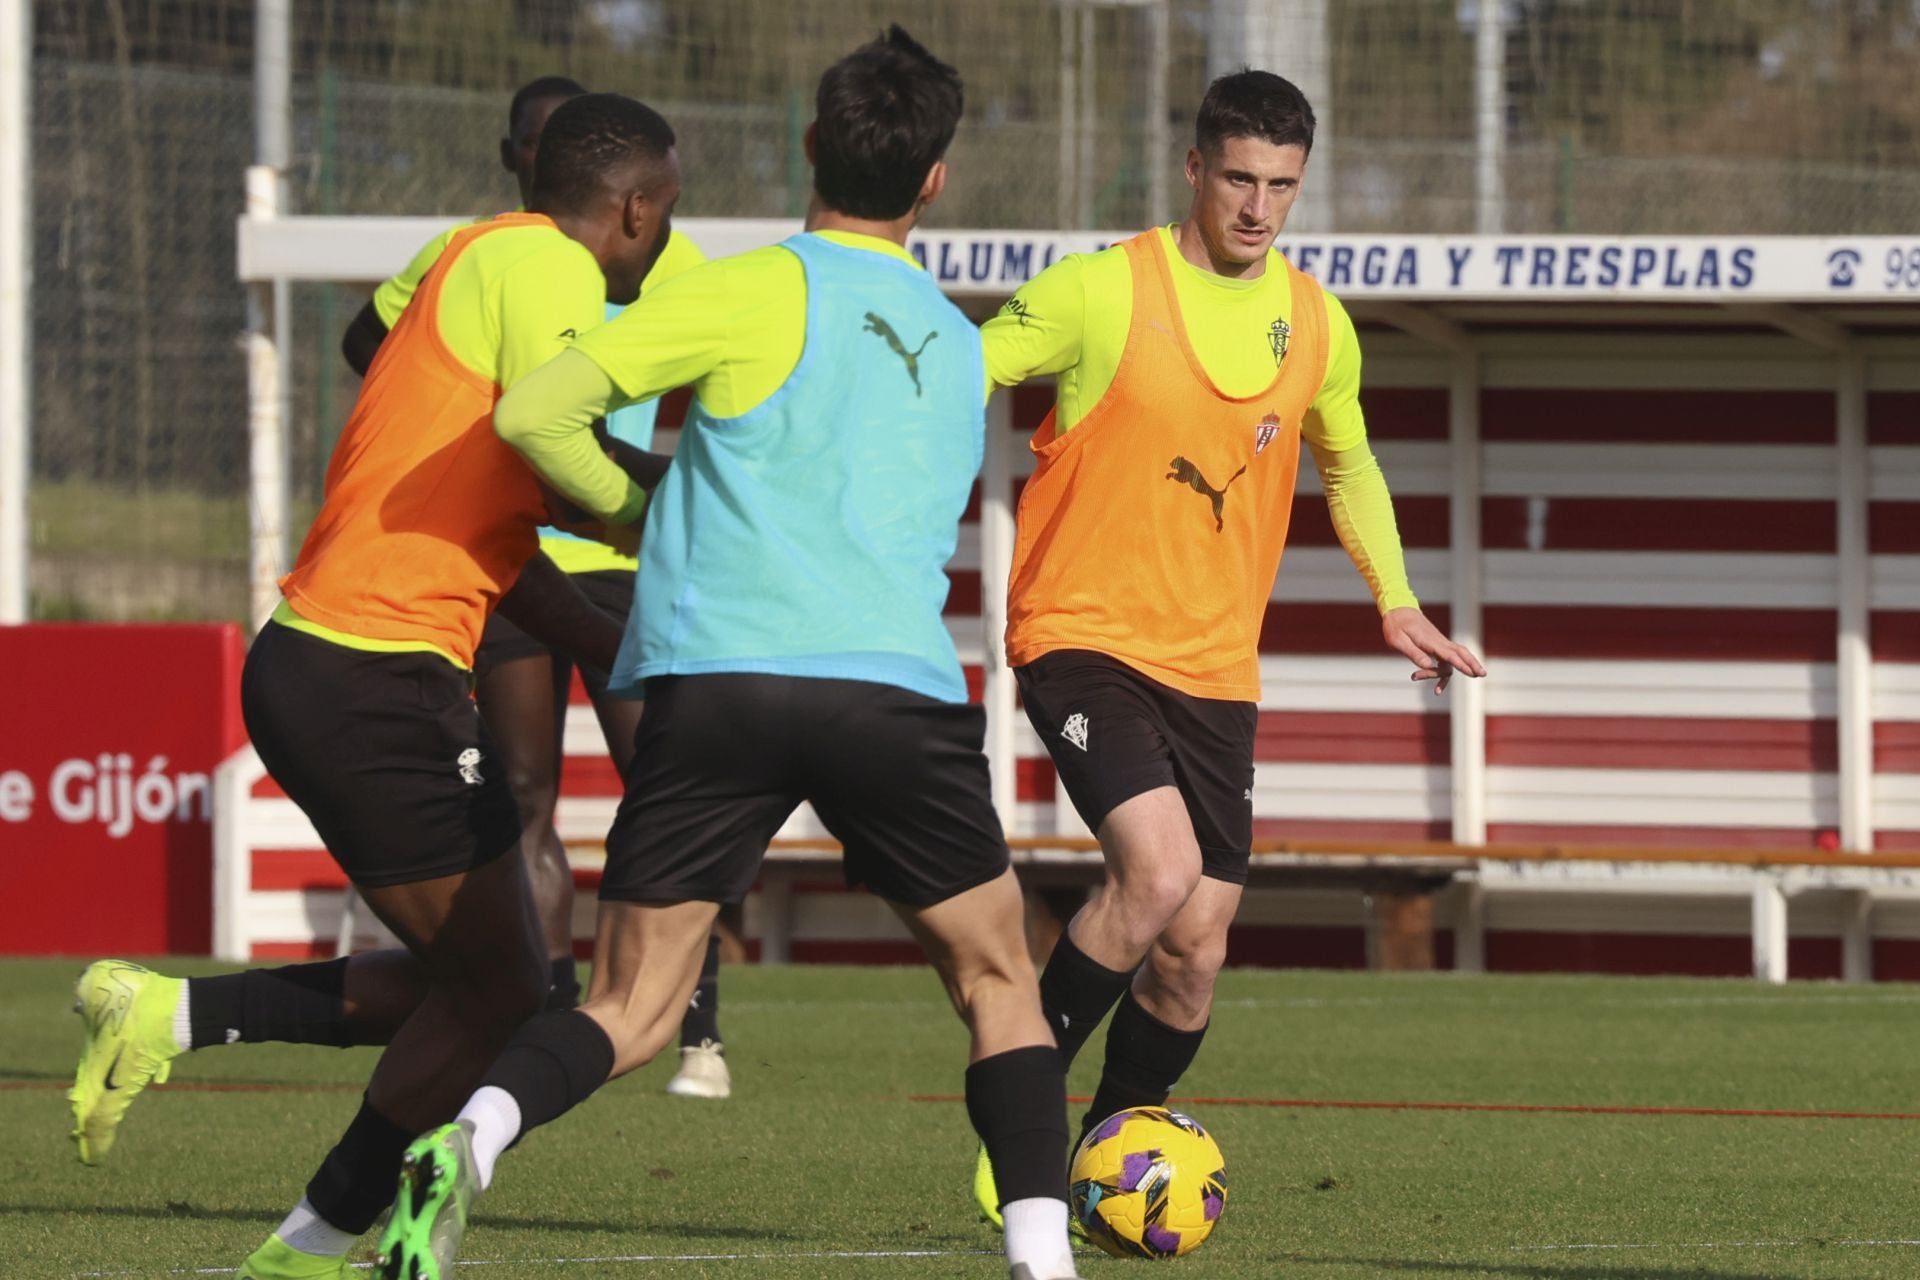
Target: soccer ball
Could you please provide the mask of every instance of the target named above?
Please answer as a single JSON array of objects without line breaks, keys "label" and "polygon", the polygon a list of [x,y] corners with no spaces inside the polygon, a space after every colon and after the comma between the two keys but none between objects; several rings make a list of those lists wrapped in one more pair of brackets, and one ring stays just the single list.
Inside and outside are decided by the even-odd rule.
[{"label": "soccer ball", "polygon": [[1091,1130],[1074,1155],[1070,1172],[1070,1207],[1092,1241],[1107,1253],[1118,1257],[1171,1258],[1192,1252],[1209,1236],[1225,1207],[1227,1184],[1223,1157],[1213,1138],[1189,1116],[1160,1107],[1136,1107],[1113,1115]]}]

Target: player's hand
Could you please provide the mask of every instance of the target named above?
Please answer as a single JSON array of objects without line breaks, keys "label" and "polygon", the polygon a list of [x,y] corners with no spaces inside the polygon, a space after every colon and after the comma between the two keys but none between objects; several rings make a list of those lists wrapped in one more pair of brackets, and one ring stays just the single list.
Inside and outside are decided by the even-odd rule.
[{"label": "player's hand", "polygon": [[624,525],[609,523],[603,525],[599,539],[621,554],[630,558],[637,557],[641,539],[641,521]]},{"label": "player's hand", "polygon": [[1434,680],[1436,696],[1444,691],[1456,670],[1477,678],[1487,674],[1484,665],[1474,653],[1446,637],[1418,608],[1404,607],[1391,610],[1382,617],[1383,636],[1388,646],[1406,656],[1417,667],[1411,678],[1416,682]]}]

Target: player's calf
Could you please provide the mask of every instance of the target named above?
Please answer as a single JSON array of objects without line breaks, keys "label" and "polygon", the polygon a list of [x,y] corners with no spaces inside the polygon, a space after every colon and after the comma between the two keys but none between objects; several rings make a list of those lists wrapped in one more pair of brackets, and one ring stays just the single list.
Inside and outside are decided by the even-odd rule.
[{"label": "player's calf", "polygon": [[1006,1254],[1012,1275],[1027,1280],[1075,1275],[1067,1232],[1066,1178],[1065,1065],[1046,1026],[1035,978],[1025,947],[1019,887],[1010,868],[996,878],[929,907],[901,913],[941,975],[955,1007],[972,1032],[973,1052],[964,1082],[969,1117],[981,1139],[992,1190],[993,1206],[982,1205],[1004,1225]]}]

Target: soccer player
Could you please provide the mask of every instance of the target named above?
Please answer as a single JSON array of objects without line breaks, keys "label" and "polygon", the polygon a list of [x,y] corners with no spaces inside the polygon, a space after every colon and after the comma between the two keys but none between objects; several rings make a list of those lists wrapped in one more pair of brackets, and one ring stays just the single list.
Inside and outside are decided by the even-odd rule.
[{"label": "soccer player", "polygon": [[[1048,1019],[1068,1063],[1115,1004],[1101,1080],[1081,1131],[1125,1107],[1162,1104],[1199,1049],[1249,866],[1261,629],[1287,532],[1302,439],[1313,453],[1340,538],[1378,603],[1385,640],[1441,691],[1454,671],[1483,676],[1481,662],[1428,621],[1409,587],[1387,487],[1369,448],[1358,398],[1360,355],[1352,323],[1338,302],[1271,248],[1304,179],[1315,119],[1300,90],[1279,76],[1251,69],[1215,80],[1201,105],[1185,172],[1194,194],[1186,218],[1091,255],[1069,255],[1024,286],[982,330],[989,380],[1008,387],[1040,373],[1058,374],[1057,406],[1032,440],[1037,466],[1020,499],[1006,645],[1027,714],[1106,859],[1106,878],[1061,936],[1040,979]],[[997,1211],[990,1152],[981,1153],[975,1193],[989,1218]]]},{"label": "soccer player", "polygon": [[[548,1003],[557,1008],[577,1005],[580,992],[573,950],[573,885],[571,864],[554,822],[560,787],[563,742],[573,663],[498,611],[489,617],[475,661],[476,699],[501,755],[524,825],[523,844],[546,938],[553,984]],[[681,1068],[667,1085],[668,1092],[687,1097],[726,1098],[732,1087],[718,1023],[719,938],[710,937],[699,986],[681,1027]],[[634,560],[605,544],[550,527],[542,530],[541,550],[575,581],[584,594],[622,626],[632,605]],[[555,108],[587,91],[568,77],[545,76],[528,83],[515,93],[499,150],[501,166],[514,175],[523,209],[530,197],[541,132]],[[347,330],[341,348],[350,365],[363,375],[385,334],[397,320],[424,275],[459,228],[455,226],[422,248],[402,272],[381,284]],[[639,704],[607,694],[603,673],[583,664],[580,670],[618,775],[624,779],[631,764]],[[606,418],[607,435],[641,450],[651,450],[658,401],[626,406]],[[643,285],[643,293],[706,259],[689,238],[674,230]],[[609,301],[608,319],[623,308]]]},{"label": "soccer player", "polygon": [[497,409],[504,430],[578,429],[607,406],[691,382],[697,397],[679,452],[646,517],[636,604],[611,682],[617,691],[646,690],[636,762],[608,846],[591,990],[582,1007],[532,1019],[489,1069],[457,1120],[414,1143],[382,1248],[382,1276],[448,1276],[474,1195],[491,1183],[497,1158],[520,1134],[554,1119],[664,1048],[698,974],[702,948],[719,905],[746,892],[778,827],[806,799],[845,845],[845,874],[891,903],[923,945],[973,1036],[966,1085],[969,1116],[1006,1174],[1006,1257],[1019,1280],[1073,1276],[1066,1226],[1064,1078],[1025,950],[1019,894],[989,790],[982,710],[972,705],[942,613],[948,563],[984,443],[978,334],[902,247],[921,210],[940,195],[963,97],[958,76],[896,27],[825,72],[807,142],[816,188],[805,231],[780,245],[699,267],[663,286],[511,391]]},{"label": "soccer player", "polygon": [[355,1118],[281,1226],[239,1269],[248,1280],[351,1276],[346,1251],[388,1204],[401,1152],[413,1137],[444,1121],[522,1020],[540,1009],[548,982],[520,849],[521,823],[492,744],[467,691],[484,618],[535,554],[547,485],[594,517],[623,528],[639,518],[647,493],[605,455],[585,422],[516,431],[492,415],[498,396],[601,319],[605,301],[632,301],[665,240],[680,182],[670,127],[646,106],[614,95],[588,95],[559,107],[548,122],[529,210],[463,228],[439,255],[376,357],[330,465],[325,500],[282,587],[285,602],[250,647],[241,690],[248,732],[269,771],[306,814],[370,908],[413,954],[426,982],[425,995],[392,1035]]}]

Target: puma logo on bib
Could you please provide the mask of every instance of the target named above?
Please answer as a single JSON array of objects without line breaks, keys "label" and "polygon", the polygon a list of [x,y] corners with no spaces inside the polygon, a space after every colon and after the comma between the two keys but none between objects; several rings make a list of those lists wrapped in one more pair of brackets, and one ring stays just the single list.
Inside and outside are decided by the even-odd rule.
[{"label": "puma logo on bib", "polygon": [[865,318],[867,322],[862,331],[876,333],[886,342],[892,351],[902,359],[915,387],[916,399],[921,396],[922,390],[919,372],[919,358],[926,348],[938,335],[937,331],[930,332],[915,351],[909,352],[896,332],[886,320],[874,312],[867,312]]},{"label": "puma logo on bib", "polygon": [[1216,490],[1195,465],[1183,457],[1176,456],[1169,465],[1171,469],[1165,478],[1186,485],[1209,499],[1216,524],[1216,533],[1224,529],[1223,513],[1227,489],[1247,470],[1244,465],[1230,477],[1224,485]]}]

